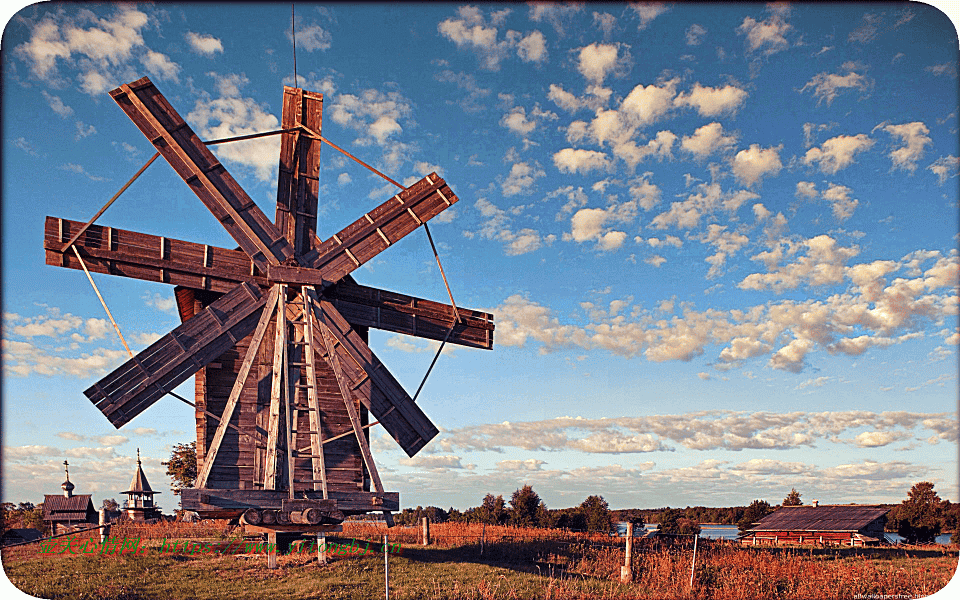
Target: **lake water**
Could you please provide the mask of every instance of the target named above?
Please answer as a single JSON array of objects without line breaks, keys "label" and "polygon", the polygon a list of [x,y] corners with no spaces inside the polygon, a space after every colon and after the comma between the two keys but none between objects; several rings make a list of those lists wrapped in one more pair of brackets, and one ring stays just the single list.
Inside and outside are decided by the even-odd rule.
[{"label": "lake water", "polygon": [[[705,524],[701,526],[700,538],[717,539],[736,539],[738,535],[738,528],[734,525],[717,525]],[[902,538],[896,533],[886,532],[887,542],[894,543],[902,542]],[[941,534],[936,539],[936,543],[945,545],[950,543],[951,534]],[[621,537],[626,536],[626,523],[617,523],[617,535]],[[657,524],[646,524],[644,530],[657,530]]]}]

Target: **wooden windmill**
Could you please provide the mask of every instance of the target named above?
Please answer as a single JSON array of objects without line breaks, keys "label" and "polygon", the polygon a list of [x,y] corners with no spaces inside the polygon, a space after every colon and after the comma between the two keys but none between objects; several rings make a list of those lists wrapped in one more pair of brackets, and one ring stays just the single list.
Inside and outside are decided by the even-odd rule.
[{"label": "wooden windmill", "polygon": [[318,187],[322,94],[284,87],[279,172],[276,219],[271,223],[147,77],[110,91],[112,97],[237,242],[240,249],[227,249],[50,217],[45,220],[46,264],[173,284],[182,324],[83,392],[116,428],[127,423],[195,374],[198,476],[194,489],[182,490],[182,507],[208,517],[239,517],[248,525],[276,531],[321,531],[350,514],[399,510],[399,494],[383,490],[368,444],[369,412],[411,457],[439,432],[366,344],[369,327],[478,348],[493,348],[493,315],[358,285],[349,274],[459,200],[436,173],[419,180],[325,241],[316,238]]}]

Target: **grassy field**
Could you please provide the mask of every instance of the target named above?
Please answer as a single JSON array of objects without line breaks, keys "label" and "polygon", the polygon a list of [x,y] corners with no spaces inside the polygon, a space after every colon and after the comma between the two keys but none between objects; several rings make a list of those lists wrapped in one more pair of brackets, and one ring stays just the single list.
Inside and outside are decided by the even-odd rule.
[{"label": "grassy field", "polygon": [[[537,530],[440,524],[432,526],[434,546],[418,546],[416,529],[390,529],[390,543],[399,542],[403,552],[390,555],[390,597],[398,599],[459,598],[699,598],[721,600],[800,598],[850,599],[875,595],[923,597],[943,588],[957,567],[957,548],[889,549],[743,548],[725,543],[699,544],[694,584],[690,586],[692,548],[688,545],[636,544],[633,559],[634,584],[622,584],[618,581],[623,558],[622,540],[599,535],[576,535],[557,530]],[[384,560],[382,554],[359,556],[332,556],[329,564],[318,567],[314,553],[278,556],[279,569],[268,571],[263,554],[161,554],[162,538],[183,540],[191,537],[191,525],[168,531],[162,527],[116,532],[118,537],[138,533],[143,552],[118,555],[42,554],[37,545],[5,549],[2,556],[7,577],[19,588],[39,598],[103,599],[176,598],[383,598],[384,587]],[[371,525],[347,524],[339,539],[381,540],[385,530]],[[202,531],[206,540],[224,542],[230,535],[228,528],[212,526]]]}]

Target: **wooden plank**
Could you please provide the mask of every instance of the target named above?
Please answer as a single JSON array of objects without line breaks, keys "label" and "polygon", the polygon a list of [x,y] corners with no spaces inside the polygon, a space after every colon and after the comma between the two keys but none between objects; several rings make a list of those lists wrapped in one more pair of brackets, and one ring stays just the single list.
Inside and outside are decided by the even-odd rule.
[{"label": "wooden plank", "polygon": [[324,291],[324,297],[334,305],[351,325],[365,326],[440,341],[444,340],[452,323],[453,330],[446,343],[484,349],[492,349],[494,324],[492,314],[457,307],[461,323],[455,323],[452,306],[445,304],[357,284],[348,277]]},{"label": "wooden plank", "polygon": [[308,421],[310,429],[318,433],[310,436],[311,460],[311,471],[314,479],[320,479],[319,487],[315,482],[314,489],[322,491],[323,497],[327,499],[328,495],[323,439],[323,430],[319,399],[317,393],[315,364],[317,359],[314,350],[312,297],[304,292],[302,296],[304,303],[303,319],[304,341],[305,339],[304,356],[306,378],[309,383],[307,398],[308,408]]},{"label": "wooden plank", "polygon": [[117,427],[122,426],[234,344],[254,329],[266,300],[258,287],[246,283],[237,287],[128,361],[83,392],[108,418]]},{"label": "wooden plank", "polygon": [[147,77],[110,91],[111,96],[184,180],[255,263],[262,267],[268,264],[279,264],[293,255],[293,250],[274,225],[241,188]]},{"label": "wooden plank", "polygon": [[337,281],[374,257],[388,247],[457,201],[456,197],[442,178],[433,173],[388,200],[330,238],[316,245],[313,250],[305,255],[303,262],[319,270],[326,280]]},{"label": "wooden plank", "polygon": [[329,302],[313,296],[316,316],[314,334],[318,339],[324,333],[320,326],[324,326],[335,338],[334,350],[339,357],[343,374],[350,382],[350,387],[410,457],[439,433],[437,429],[377,358],[369,347]]},{"label": "wooden plank", "polygon": [[239,370],[237,378],[229,397],[213,439],[203,460],[203,466],[197,478],[196,487],[205,487],[207,478],[212,468],[224,437],[248,375],[255,359],[272,312],[277,304],[279,298],[280,286],[274,286],[269,295],[247,351]]},{"label": "wooden plank", "polygon": [[286,322],[284,302],[286,291],[286,286],[280,285],[280,300],[277,307],[277,317],[275,332],[269,419],[268,424],[268,440],[266,452],[265,474],[264,485],[267,490],[275,490],[277,478],[277,445],[279,441],[279,422],[282,390],[281,383],[283,356],[286,350]]},{"label": "wooden plank", "polygon": [[[181,507],[186,510],[197,510],[207,504],[223,509],[231,510],[252,508],[271,509],[280,509],[287,496],[286,490],[199,489],[189,488],[181,491]],[[329,500],[334,500],[338,509],[347,512],[364,512],[384,510],[399,511],[399,492],[385,492],[382,497],[382,505],[376,492],[350,491],[331,491]],[[305,490],[303,495],[309,499],[322,500],[320,491]],[[201,495],[205,496],[206,502],[201,503]]]},{"label": "wooden plank", "polygon": [[[250,275],[251,260],[243,251],[231,250],[130,231],[93,225],[74,244],[80,252],[89,270],[95,272],[127,276],[150,281],[161,281],[198,289],[206,289],[219,292],[228,292],[239,283],[248,282],[263,286],[269,285],[266,277]],[[79,222],[47,216],[45,224],[44,246],[47,264],[81,270],[80,262],[70,253],[59,255],[58,231],[72,232],[78,230],[83,224]],[[160,258],[156,250],[162,239],[164,243],[164,258]]]}]

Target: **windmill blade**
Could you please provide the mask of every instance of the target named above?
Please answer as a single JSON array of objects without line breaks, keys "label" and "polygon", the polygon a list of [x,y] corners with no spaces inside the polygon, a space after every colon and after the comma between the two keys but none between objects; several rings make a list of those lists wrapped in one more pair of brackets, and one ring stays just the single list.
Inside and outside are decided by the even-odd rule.
[{"label": "windmill blade", "polygon": [[[461,322],[456,323],[452,306],[443,303],[427,300],[357,284],[348,277],[324,291],[324,297],[330,301],[351,325],[368,327],[430,339],[475,348],[492,349],[494,328],[493,314],[457,307]],[[448,334],[452,325],[453,331]]]},{"label": "windmill blade", "polygon": [[[108,227],[92,225],[73,244],[79,251],[88,269],[93,272],[125,276],[150,281],[166,283],[197,289],[219,292],[228,292],[244,281],[266,287],[269,281],[263,276],[255,276],[251,259],[245,252]],[[85,224],[79,222],[47,216],[45,224],[44,246],[46,257],[46,264],[68,268],[81,269],[81,264],[72,251],[60,253],[61,245]]]},{"label": "windmill blade", "polygon": [[314,322],[315,339],[322,339],[325,334],[333,337],[333,351],[337,354],[341,373],[353,391],[409,456],[413,456],[440,432],[379,360],[369,347],[330,302],[313,294],[312,298],[316,318]]},{"label": "windmill blade", "polygon": [[304,256],[304,262],[318,270],[325,280],[338,281],[440,213],[459,200],[452,191],[436,173],[432,173],[377,207],[338,233],[318,245]]},{"label": "windmill blade", "polygon": [[84,392],[84,393],[117,429],[127,423],[166,394],[250,333],[256,327],[267,299],[259,287],[244,282],[204,309],[116,369]]},{"label": "windmill blade", "polygon": [[265,270],[267,264],[279,264],[294,255],[293,248],[208,149],[189,126],[173,108],[149,79],[145,77],[129,84],[125,84],[110,92],[111,96],[183,179],[261,270]]}]

